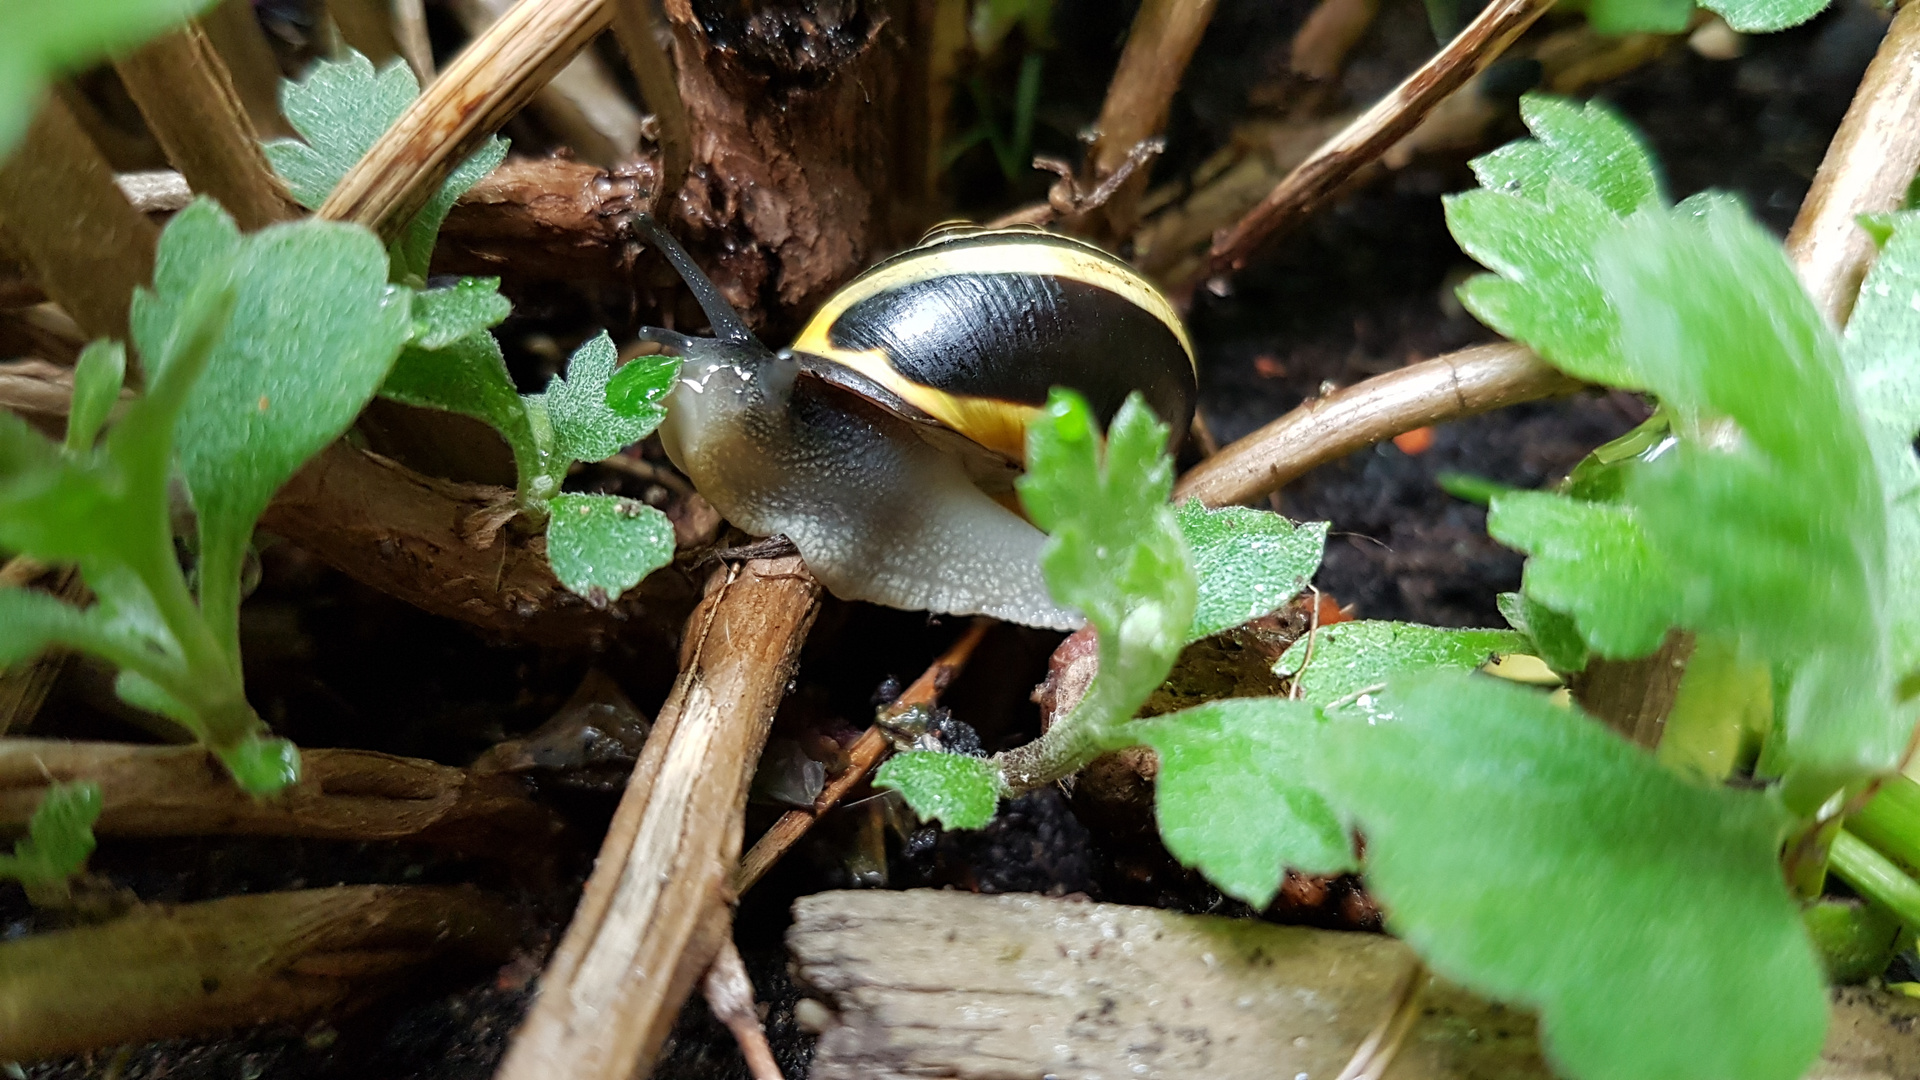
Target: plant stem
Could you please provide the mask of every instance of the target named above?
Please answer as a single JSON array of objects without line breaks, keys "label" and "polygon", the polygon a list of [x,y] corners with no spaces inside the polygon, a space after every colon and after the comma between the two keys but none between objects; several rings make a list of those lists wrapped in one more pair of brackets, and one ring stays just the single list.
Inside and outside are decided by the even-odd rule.
[{"label": "plant stem", "polygon": [[1856,891],[1891,910],[1910,927],[1920,928],[1920,884],[1901,870],[1892,860],[1850,832],[1842,830],[1835,836],[1830,849],[1830,867]]},{"label": "plant stem", "polygon": [[1849,818],[1846,823],[1847,830],[1904,866],[1911,868],[1920,867],[1920,784],[1903,775],[1895,775],[1883,781],[1879,790],[1861,811]]},{"label": "plant stem", "polygon": [[1122,712],[1110,699],[1115,693],[1109,688],[1118,685],[1108,674],[1110,657],[1101,656],[1102,668],[1079,703],[1063,718],[1055,722],[1041,737],[995,755],[992,760],[1000,769],[1001,797],[1013,798],[1076,773],[1105,751],[1132,744],[1130,739],[1111,746],[1098,729],[1109,718]]}]

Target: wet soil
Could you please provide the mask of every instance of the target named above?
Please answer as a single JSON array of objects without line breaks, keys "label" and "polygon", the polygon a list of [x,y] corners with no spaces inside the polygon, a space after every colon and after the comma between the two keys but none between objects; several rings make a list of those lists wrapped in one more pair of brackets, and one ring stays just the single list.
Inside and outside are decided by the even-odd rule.
[{"label": "wet soil", "polygon": [[[8,1070],[31,1078],[373,1078],[462,1080],[490,1075],[583,882],[615,794],[553,789],[545,793],[570,821],[553,873],[528,881],[511,867],[386,846],[253,841],[103,842],[92,866],[101,879],[147,900],[185,901],[235,893],[356,882],[479,881],[518,899],[528,930],[519,956],[497,970],[434,972],[396,991],[382,1007],[339,1020],[264,1029],[225,1039],[173,1041]],[[493,742],[537,727],[596,664],[648,712],[664,698],[674,658],[618,652],[596,657],[495,644],[369,591],[284,546],[265,552],[263,584],[245,611],[250,692],[277,729],[305,744],[361,746],[464,764]],[[1314,394],[1492,337],[1452,300],[1452,287],[1473,268],[1446,235],[1439,198],[1471,183],[1463,160],[1425,160],[1347,198],[1234,281],[1227,295],[1200,294],[1190,316],[1202,363],[1202,412],[1222,443],[1243,435]],[[1452,625],[1500,625],[1493,598],[1518,584],[1520,558],[1485,537],[1483,510],[1445,495],[1435,477],[1451,470],[1528,488],[1555,481],[1592,448],[1643,419],[1646,405],[1632,395],[1589,393],[1444,426],[1418,455],[1387,444],[1318,471],[1278,496],[1278,508],[1297,518],[1331,521],[1334,530],[1318,585],[1360,616]],[[798,1028],[780,940],[793,896],[850,885],[1070,893],[1191,910],[1244,911],[1170,863],[1149,838],[1093,831],[1058,792],[1044,791],[1012,804],[987,831],[961,836],[913,826],[884,801],[858,798],[826,821],[742,902],[737,934],[786,1075],[803,1077],[811,1042]],[[1597,92],[1637,122],[1656,148],[1675,198],[1712,185],[1738,191],[1769,225],[1784,232],[1880,34],[1882,17],[1847,0],[1806,28],[1750,42],[1743,58],[1713,62],[1682,48]],[[802,739],[857,730],[889,691],[912,677],[961,630],[958,621],[835,603],[820,617],[775,735]],[[1226,138],[1252,87],[1284,61],[1287,40],[1309,6],[1304,0],[1224,0],[1176,114],[1164,175],[1178,175]],[[998,627],[944,702],[994,749],[1033,737],[1039,718],[1028,697],[1058,636]],[[1062,0],[1039,148],[1070,153],[1072,134],[1095,110],[1132,9]],[[656,1075],[678,1079],[746,1076],[731,1039],[697,999],[687,1006]],[[1380,92],[1432,45],[1407,27],[1418,6],[1390,3],[1348,83],[1356,94]],[[70,676],[36,731],[79,737],[137,738],[111,710],[99,674]],[[1281,904],[1293,917],[1326,920],[1354,895],[1351,883],[1293,882]],[[972,155],[954,174],[983,203],[1031,195]],[[0,885],[0,938],[46,926],[15,888]],[[748,828],[763,828],[782,808],[754,806]]]}]

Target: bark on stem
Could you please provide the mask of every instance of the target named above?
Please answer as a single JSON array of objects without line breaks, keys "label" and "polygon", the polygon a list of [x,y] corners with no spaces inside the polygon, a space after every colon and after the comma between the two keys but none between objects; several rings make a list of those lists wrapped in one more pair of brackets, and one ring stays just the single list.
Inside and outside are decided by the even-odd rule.
[{"label": "bark on stem", "polygon": [[1209,258],[1215,274],[1238,270],[1266,244],[1307,217],[1337,191],[1359,169],[1377,159],[1418,125],[1439,103],[1487,65],[1554,4],[1554,0],[1492,0],[1470,24],[1441,51],[1283,179],[1254,209],[1214,242]]},{"label": "bark on stem", "polygon": [[1847,321],[1860,285],[1878,249],[1856,222],[1857,215],[1897,209],[1920,166],[1920,5],[1909,3],[1899,8],[1842,121],[1787,238],[1788,253],[1816,304],[1840,327]]},{"label": "bark on stem", "polygon": [[795,556],[715,572],[706,598],[689,623],[681,675],[661,711],[615,815],[575,916],[542,978],[541,990],[497,1074],[500,1080],[539,1080],[562,1075],[579,1080],[623,1080],[646,1073],[678,1009],[717,954],[727,930],[733,868],[739,853],[745,797],[764,740],[817,609],[820,589]]},{"label": "bark on stem", "polygon": [[1276,490],[1307,471],[1405,431],[1543,397],[1572,392],[1583,385],[1546,364],[1521,344],[1505,343],[1465,349],[1375,377],[1306,403],[1228,446],[1181,477],[1174,490],[1175,501],[1197,498],[1211,507],[1244,503]]},{"label": "bark on stem", "polygon": [[206,34],[192,23],[156,39],[115,63],[115,69],[169,158],[195,191],[215,197],[245,231],[297,217],[298,210],[268,163],[231,76]]}]

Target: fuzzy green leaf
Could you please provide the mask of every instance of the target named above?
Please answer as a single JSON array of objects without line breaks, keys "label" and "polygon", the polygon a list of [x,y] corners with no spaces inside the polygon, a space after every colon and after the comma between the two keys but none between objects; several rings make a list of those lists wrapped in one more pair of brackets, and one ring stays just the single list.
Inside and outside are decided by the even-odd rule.
[{"label": "fuzzy green leaf", "polygon": [[[418,83],[403,61],[396,60],[378,74],[367,58],[349,49],[344,60],[316,62],[305,80],[282,84],[282,112],[305,141],[275,140],[265,146],[270,163],[285,180],[296,200],[310,209],[318,209],[336,185],[404,111],[418,94]],[[501,163],[508,147],[505,139],[490,138],[450,175],[392,245],[394,279],[425,283],[434,238],[457,197]]]},{"label": "fuzzy green leaf", "polygon": [[1482,187],[1538,202],[1547,197],[1551,179],[1557,178],[1594,196],[1618,217],[1666,204],[1652,156],[1638,134],[1610,108],[1596,100],[1583,105],[1572,100],[1540,94],[1526,94],[1520,101],[1521,116],[1534,138],[1510,143],[1469,163]]},{"label": "fuzzy green leaf", "polygon": [[1328,526],[1325,522],[1297,524],[1279,514],[1243,507],[1208,510],[1195,498],[1177,509],[1175,516],[1192,559],[1197,588],[1195,615],[1187,638],[1196,641],[1268,614],[1289,602],[1309,583],[1322,558]]},{"label": "fuzzy green leaf", "polygon": [[990,822],[998,806],[997,770],[987,759],[948,753],[914,751],[897,755],[883,764],[874,777],[873,787],[897,789],[922,820],[938,820],[951,829],[980,829]]},{"label": "fuzzy green leaf", "polygon": [[1583,671],[1588,659],[1587,645],[1570,617],[1541,604],[1537,600],[1519,593],[1501,593],[1497,599],[1498,609],[1514,629],[1527,636],[1532,645],[1532,652],[1556,672],[1573,673]]},{"label": "fuzzy green leaf", "polygon": [[387,260],[376,237],[360,227],[310,220],[273,226],[242,238],[225,212],[203,198],[179,213],[162,236],[156,259],[155,290],[135,293],[132,322],[143,355],[155,355],[176,333],[188,299],[204,280],[227,281],[237,296],[233,315],[179,416],[175,436],[179,461],[196,509],[200,530],[203,610],[213,626],[229,627],[237,609],[239,567],[254,524],[275,492],[311,457],[345,431],[384,379],[408,333],[407,293],[387,285]]},{"label": "fuzzy green leaf", "polygon": [[1399,675],[1441,669],[1470,669],[1480,667],[1500,655],[1528,652],[1529,641],[1516,631],[1488,629],[1449,629],[1408,623],[1367,620],[1326,625],[1291,645],[1274,666],[1275,673],[1294,676],[1296,697],[1322,708],[1349,708],[1370,714],[1377,710],[1378,688]]},{"label": "fuzzy green leaf", "polygon": [[411,344],[403,349],[380,389],[381,396],[412,405],[456,413],[482,420],[501,434],[512,451],[523,488],[527,480],[542,470],[541,454],[528,415],[526,404],[514,385],[497,342],[491,333],[481,328],[442,347],[430,349]]},{"label": "fuzzy green leaf", "polygon": [[1828,6],[1828,0],[1701,0],[1701,6],[1722,16],[1732,28],[1743,33],[1770,33],[1798,25],[1812,19]]},{"label": "fuzzy green leaf", "polygon": [[1439,674],[1396,681],[1382,703],[1392,722],[1333,724],[1318,765],[1331,798],[1351,812],[1366,838],[1366,880],[1389,913],[1389,923],[1438,973],[1492,997],[1539,1008],[1544,1049],[1558,1071],[1587,1080],[1742,1077],[1746,1080],[1789,1080],[1802,1074],[1821,1046],[1828,1011],[1820,970],[1776,861],[1787,818],[1764,794],[1690,784],[1573,709],[1557,706],[1535,691],[1467,675]]},{"label": "fuzzy green leaf", "polygon": [[32,885],[60,883],[81,869],[97,845],[92,830],[103,808],[103,797],[99,785],[91,780],[74,783],[55,783],[50,786],[29,820],[27,837],[16,841],[12,855],[0,855],[0,878],[10,878]]},{"label": "fuzzy green leaf", "polygon": [[461,339],[490,328],[505,320],[511,313],[512,305],[498,290],[500,278],[460,278],[453,286],[415,292],[412,303],[411,345],[428,350],[442,349]]},{"label": "fuzzy green leaf", "polygon": [[1889,561],[1890,662],[1899,677],[1920,669],[1920,557],[1914,557],[1920,550],[1920,462],[1912,447],[1920,431],[1920,216],[1908,213],[1896,216],[1895,228],[1866,278],[1848,323],[1841,355],[1854,388],[1886,504],[1890,550],[1904,555]]},{"label": "fuzzy green leaf", "polygon": [[1587,502],[1542,492],[1512,492],[1495,498],[1488,515],[1488,531],[1496,540],[1530,554],[1523,576],[1523,593],[1548,607],[1568,614],[1592,651],[1612,660],[1645,656],[1657,648],[1676,618],[1673,580],[1664,560],[1649,544],[1633,507]]},{"label": "fuzzy green leaf", "polygon": [[[1794,685],[1781,701],[1791,804],[1819,797],[1851,779],[1895,767],[1912,723],[1895,713],[1886,661],[1887,510],[1871,447],[1834,338],[1774,239],[1740,210],[1715,206],[1697,222],[1642,219],[1604,245],[1599,255],[1601,278],[1621,316],[1624,351],[1676,418],[1676,427],[1712,432],[1719,417],[1738,425],[1737,437],[1702,435],[1631,471],[1625,493],[1650,546],[1668,567],[1682,625],[1727,635],[1775,663]],[[1589,590],[1622,587],[1594,580]]]},{"label": "fuzzy green leaf", "polygon": [[118,496],[104,477],[70,460],[63,462],[55,445],[16,414],[0,409],[0,549],[28,554],[45,561],[92,563],[116,558],[126,543]]},{"label": "fuzzy green leaf", "polygon": [[1272,899],[1288,866],[1307,873],[1334,873],[1353,868],[1351,848],[1344,825],[1322,797],[1306,784],[1313,745],[1327,725],[1312,704],[1269,698],[1220,700],[1128,726],[1129,734],[1156,750],[1160,764],[1155,786],[1156,817],[1167,849],[1185,866],[1196,868],[1225,893],[1263,909]]},{"label": "fuzzy green leaf", "polygon": [[1686,30],[1693,12],[1693,0],[1592,0],[1587,9],[1588,23],[1594,32],[1609,35],[1622,35],[1634,33],[1676,34]]},{"label": "fuzzy green leaf", "polygon": [[678,376],[682,363],[681,357],[662,354],[639,356],[627,362],[608,381],[605,398],[607,407],[618,416],[654,427],[664,418],[667,398]]},{"label": "fuzzy green leaf", "polygon": [[74,646],[89,642],[101,634],[99,621],[86,612],[47,593],[27,588],[0,588],[0,671],[19,661],[29,659],[55,644]]},{"label": "fuzzy green leaf", "polygon": [[75,366],[65,442],[68,452],[80,453],[91,449],[112,408],[118,401],[125,377],[126,359],[124,347],[118,342],[101,339],[91,343],[84,349]]},{"label": "fuzzy green leaf", "polygon": [[602,461],[649,434],[663,413],[625,416],[609,407],[609,382],[614,373],[617,354],[610,337],[604,331],[579,347],[569,359],[565,377],[554,376],[544,394],[529,396],[529,400],[544,408],[552,424],[555,452],[562,461]]},{"label": "fuzzy green leaf", "polygon": [[571,592],[601,602],[617,597],[654,570],[671,563],[675,548],[674,527],[663,513],[641,502],[607,495],[563,494],[553,498],[547,533],[548,558],[556,576]]},{"label": "fuzzy green leaf", "polygon": [[0,6],[0,161],[5,158],[25,131],[48,83],[61,74],[76,72],[111,55],[125,52],[211,7],[214,0],[9,0]]}]

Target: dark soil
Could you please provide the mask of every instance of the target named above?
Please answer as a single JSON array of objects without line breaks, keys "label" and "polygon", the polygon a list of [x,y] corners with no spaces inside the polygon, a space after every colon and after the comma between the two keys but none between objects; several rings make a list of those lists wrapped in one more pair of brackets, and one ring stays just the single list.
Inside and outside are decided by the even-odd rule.
[{"label": "dark soil", "polygon": [[[525,906],[528,930],[522,954],[497,971],[440,971],[395,993],[383,1007],[337,1021],[141,1047],[26,1067],[32,1078],[477,1078],[489,1075],[577,896],[615,795],[550,790],[569,823],[554,876],[528,882],[500,865],[390,847],[261,841],[107,842],[92,863],[100,877],[147,900],[185,901],[243,892],[353,882],[475,881],[499,889]],[[648,712],[664,698],[674,657],[615,652],[597,657],[499,645],[365,589],[287,548],[266,552],[263,584],[246,609],[246,649],[254,699],[277,729],[304,744],[361,746],[464,764],[493,742],[537,727],[596,663]],[[1221,442],[1240,437],[1315,393],[1492,337],[1452,300],[1452,287],[1473,268],[1446,234],[1438,197],[1471,183],[1463,160],[1423,161],[1349,197],[1235,280],[1229,295],[1199,295],[1190,317],[1202,358],[1202,411]],[[1335,528],[1318,585],[1361,616],[1451,625],[1500,625],[1494,597],[1517,586],[1521,559],[1486,538],[1483,510],[1443,494],[1434,478],[1452,470],[1527,488],[1554,482],[1592,448],[1644,418],[1645,404],[1630,395],[1590,393],[1446,425],[1418,456],[1387,444],[1316,472],[1279,496],[1279,509]],[[1015,802],[983,833],[951,836],[905,822],[887,801],[856,799],[825,822],[743,901],[737,932],[787,1075],[803,1076],[811,1041],[796,1028],[781,939],[794,895],[856,885],[1066,893],[1197,910],[1242,911],[1133,837],[1092,833],[1056,791]],[[1843,3],[1805,29],[1750,41],[1744,58],[1710,62],[1684,48],[1598,91],[1648,133],[1677,197],[1712,185],[1738,191],[1767,223],[1784,232],[1877,41],[1883,21],[1863,6]],[[776,736],[828,738],[863,727],[882,688],[910,679],[960,631],[958,622],[832,603],[815,629]],[[1252,87],[1281,62],[1306,0],[1224,0],[1177,111],[1164,176],[1179,175],[1226,138]],[[1072,134],[1095,111],[1130,15],[1087,0],[1063,0],[1038,139],[1041,150],[1072,152]],[[1058,636],[999,627],[944,702],[993,749],[1032,737],[1038,714],[1027,699]],[[1382,90],[1433,46],[1417,4],[1391,3],[1348,83],[1361,99]],[[685,1011],[656,1075],[681,1080],[746,1076],[731,1039],[696,998]],[[133,738],[97,675],[81,671],[45,712],[39,734]],[[1031,193],[973,154],[955,169],[981,215]],[[1309,919],[1351,903],[1352,883],[1291,883],[1283,906]],[[15,936],[43,926],[15,888],[0,887],[0,935]],[[762,828],[781,808],[754,807],[749,829]],[[275,17],[294,23],[302,5],[276,2]]]}]

